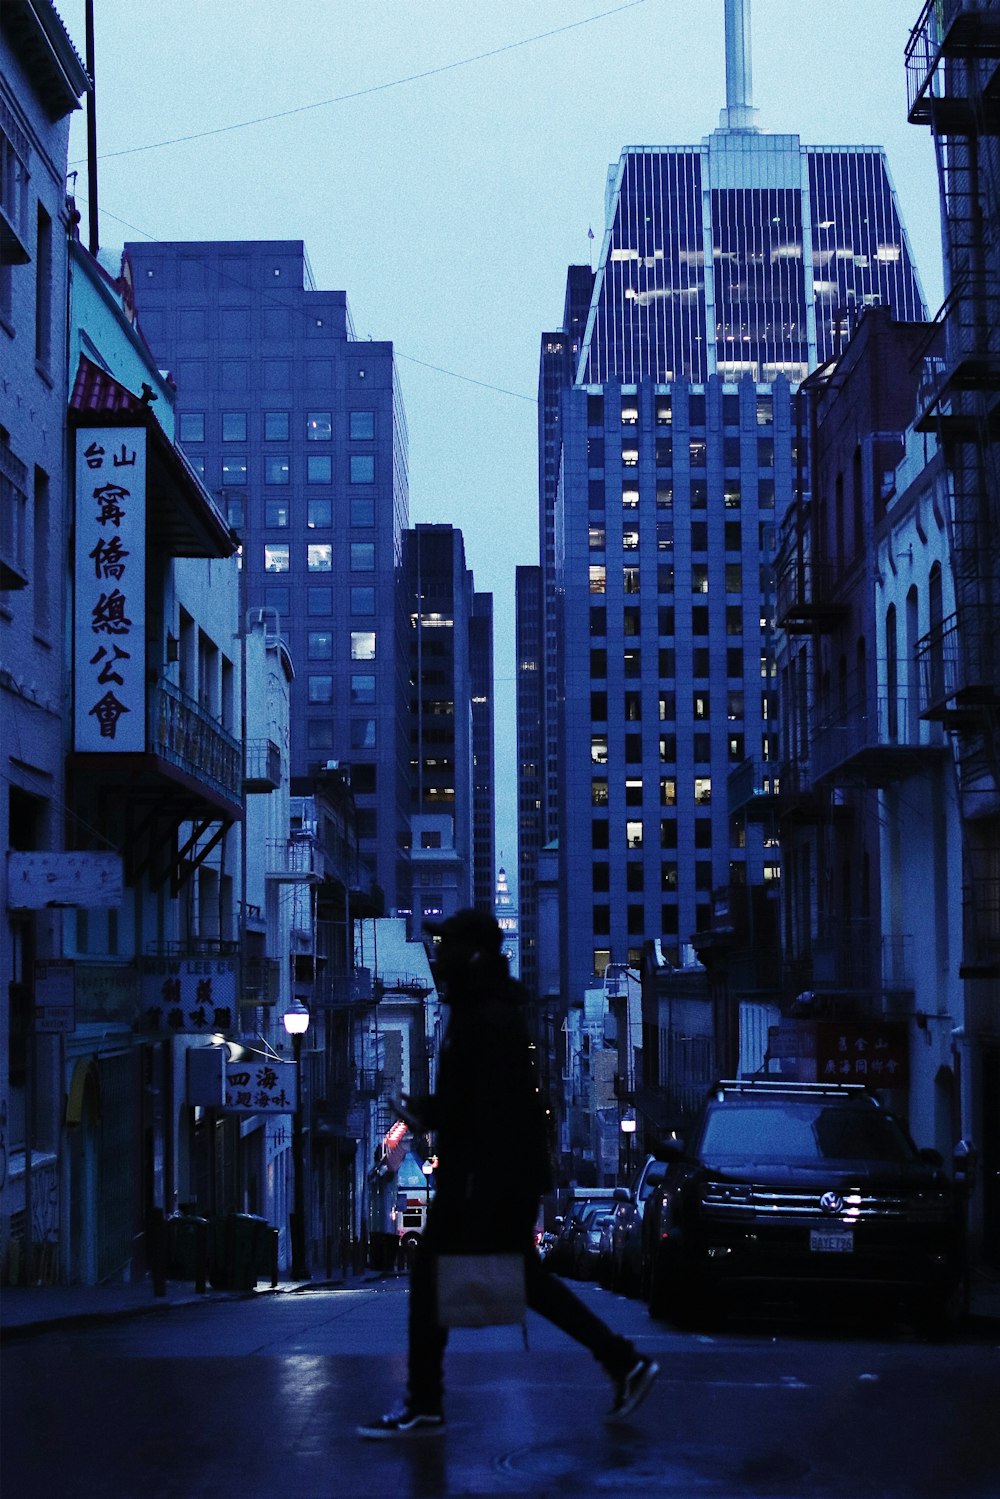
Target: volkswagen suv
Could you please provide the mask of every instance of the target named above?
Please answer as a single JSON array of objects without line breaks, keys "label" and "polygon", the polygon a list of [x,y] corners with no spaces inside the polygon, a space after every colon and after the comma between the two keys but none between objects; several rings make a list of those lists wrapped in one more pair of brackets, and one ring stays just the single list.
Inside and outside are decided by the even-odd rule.
[{"label": "volkswagen suv", "polygon": [[688,1327],[717,1319],[736,1296],[811,1297],[823,1305],[839,1294],[855,1299],[875,1295],[883,1309],[895,1308],[928,1333],[944,1333],[962,1312],[966,1285],[963,1194],[946,1175],[938,1152],[917,1149],[901,1124],[863,1086],[843,1084],[794,1084],[752,1080],[718,1083],[709,1093],[685,1144],[663,1148],[669,1158],[666,1176],[648,1204],[643,1224],[644,1276],[651,1314]]}]

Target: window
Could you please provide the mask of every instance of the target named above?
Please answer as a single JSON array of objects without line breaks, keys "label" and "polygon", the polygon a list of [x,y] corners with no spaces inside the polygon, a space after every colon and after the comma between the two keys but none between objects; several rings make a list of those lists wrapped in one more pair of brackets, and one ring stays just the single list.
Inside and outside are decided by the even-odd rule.
[{"label": "window", "polygon": [[625,691],[624,698],[624,715],[626,722],[640,722],[642,715],[642,695],[640,690]]},{"label": "window", "polygon": [[372,484],[375,478],[374,467],[375,461],[373,455],[364,455],[352,454],[350,458],[350,483],[355,484]]},{"label": "window", "polygon": [[705,438],[690,438],[689,443],[689,460],[692,468],[705,466],[707,446]]},{"label": "window", "polygon": [[696,777],[694,783],[694,789],[695,801],[700,804],[707,804],[711,802],[711,777]]},{"label": "window", "polygon": [[623,653],[624,676],[632,678],[641,676],[641,650],[637,648],[628,648]]},{"label": "window", "polygon": [[624,567],[622,575],[623,577],[623,591],[626,595],[631,594],[639,594],[640,590],[640,576],[638,567]]},{"label": "window", "polygon": [[606,807],[608,804],[608,780],[605,778],[596,778],[592,780],[592,805]]},{"label": "window", "polygon": [[350,591],[350,612],[353,617],[371,615],[375,613],[375,588],[368,586],[363,587],[352,587]]},{"label": "window", "polygon": [[602,606],[590,606],[590,632],[591,636],[602,636],[606,634],[606,609]]},{"label": "window", "polygon": [[592,692],[590,696],[590,713],[591,721],[607,721],[607,692]]},{"label": "window", "polygon": [[672,819],[663,819],[660,823],[660,847],[665,848],[677,848],[677,823]]},{"label": "window", "polygon": [[373,498],[367,497],[351,497],[349,510],[350,524],[357,527],[370,527],[375,525],[375,503]]},{"label": "window", "polygon": [[37,232],[35,266],[35,358],[47,370],[51,359],[52,307],[52,220],[40,202],[37,206]]},{"label": "window", "polygon": [[690,528],[690,537],[692,550],[703,552],[707,550],[708,541],[707,536],[707,522],[692,522]]},{"label": "window", "polygon": [[311,529],[329,529],[332,525],[332,502],[328,499],[310,499],[307,503],[307,527]]},{"label": "window", "polygon": [[639,546],[639,532],[637,528],[628,528],[623,531],[622,540],[622,545],[624,550],[637,550]]},{"label": "window", "polygon": [[374,749],[376,745],[376,723],[374,718],[357,718],[351,720],[350,729],[350,741],[352,749]]},{"label": "window", "polygon": [[740,592],[742,588],[742,568],[740,564],[733,564],[727,563],[725,567],[725,584],[726,592],[731,594]]},{"label": "window", "polygon": [[[224,507],[226,518],[230,527],[238,531],[242,530],[244,523],[245,515],[244,500],[240,497],[226,497]],[[204,477],[204,460],[201,460],[202,467],[199,471],[200,475]]]},{"label": "window", "polygon": [[205,441],[205,413],[200,411],[180,412],[178,424],[178,435],[180,443],[199,442]]},{"label": "window", "polygon": [[310,454],[307,458],[307,484],[332,484],[332,456],[328,454]]},{"label": "window", "polygon": [[246,486],[248,479],[248,468],[246,458],[239,459],[224,459],[222,465],[222,487],[237,487]]},{"label": "window", "polygon": [[592,679],[599,679],[607,676],[607,651],[602,648],[592,648],[590,652],[590,675]]},{"label": "window", "polygon": [[723,492],[725,508],[731,508],[738,509],[741,504],[741,481],[736,478],[728,478],[724,481]]},{"label": "window", "polygon": [[307,545],[307,568],[310,573],[332,571],[332,545],[328,543],[316,543]]},{"label": "window", "polygon": [[693,694],[693,717],[697,720],[709,719],[710,714],[710,699],[708,691],[696,690]]},{"label": "window", "polygon": [[310,631],[307,636],[307,660],[326,660],[332,658],[332,631]]},{"label": "window", "polygon": [[603,550],[605,546],[605,527],[601,525],[590,524],[588,531],[588,542],[590,550]]},{"label": "window", "polygon": [[593,953],[594,974],[598,978],[602,978],[611,961],[611,954],[609,949],[601,948],[594,948]]},{"label": "window", "polygon": [[265,572],[289,572],[289,544],[265,544],[264,553],[265,563]]},{"label": "window", "polygon": [[602,565],[591,565],[589,568],[589,590],[592,594],[597,593],[604,594],[606,583],[606,568]]},{"label": "window", "polygon": [[660,606],[657,611],[658,625],[658,635],[663,636],[673,636],[675,628],[675,610],[668,606]]},{"label": "window", "polygon": [[698,564],[691,567],[692,588],[693,594],[707,594],[709,590],[709,573],[707,564]]},{"label": "window", "polygon": [[623,426],[633,426],[637,425],[639,417],[638,406],[630,404],[628,405],[623,404],[621,410],[621,422]]},{"label": "window", "polygon": [[699,763],[708,763],[711,759],[711,736],[707,733],[696,733],[693,737],[694,760]]},{"label": "window", "polygon": [[741,526],[739,521],[726,522],[724,527],[725,549],[729,551],[741,551]]},{"label": "window", "polygon": [[334,745],[334,726],[332,720],[318,719],[308,719],[306,727],[307,748],[311,750],[322,751],[332,750]]},{"label": "window", "polygon": [[592,836],[591,845],[593,849],[609,849],[609,825],[607,819],[594,819],[592,823]]},{"label": "window", "polygon": [[352,410],[349,415],[349,435],[352,440],[374,440],[374,425],[375,413],[371,410]]},{"label": "window", "polygon": [[629,848],[641,848],[643,843],[643,825],[641,819],[627,820],[625,825],[626,829],[626,843]]},{"label": "window", "polygon": [[352,674],[350,681],[350,698],[352,705],[363,705],[374,704],[376,679],[373,674]]},{"label": "window", "polygon": [[707,647],[695,647],[692,654],[693,676],[706,679],[710,673],[710,654]]},{"label": "window", "polygon": [[247,414],[243,412],[222,412],[222,442],[247,442]]},{"label": "window", "polygon": [[359,631],[351,633],[351,660],[374,660],[376,656],[376,636],[374,631]]},{"label": "window", "polygon": [[290,481],[290,460],[288,455],[265,456],[264,465],[264,480],[267,485],[288,485]]},{"label": "window", "polygon": [[306,437],[308,441],[330,441],[332,437],[332,414],[328,412],[309,412],[306,419]]},{"label": "window", "polygon": [[286,502],[276,501],[265,501],[265,527],[282,528],[289,526],[289,507]]},{"label": "window", "polygon": [[659,759],[662,763],[669,764],[676,762],[676,736],[672,734],[659,735],[658,744]]},{"label": "window", "polygon": [[328,674],[319,675],[309,674],[308,679],[308,700],[310,704],[333,704],[333,676]]},{"label": "window", "polygon": [[658,509],[671,509],[673,505],[673,488],[672,484],[658,482],[656,488],[656,504]]},{"label": "window", "polygon": [[695,817],[694,844],[697,849],[711,849],[711,822],[709,818],[703,817]]},{"label": "window", "polygon": [[643,782],[641,777],[628,777],[625,782],[625,801],[627,806],[637,806],[641,807],[642,803]]},{"label": "window", "polygon": [[286,587],[264,587],[264,606],[274,610],[283,616],[287,616],[290,608],[290,590]]},{"label": "window", "polygon": [[592,890],[599,893],[609,892],[610,887],[610,871],[608,862],[595,862],[592,866]]},{"label": "window", "polygon": [[660,778],[660,804],[666,806],[672,806],[676,805],[676,778]]},{"label": "window", "polygon": [[622,448],[621,458],[623,467],[637,467],[639,459],[638,448]]},{"label": "window", "polygon": [[592,763],[603,765],[608,764],[608,740],[605,734],[591,737],[591,757]]},{"label": "window", "polygon": [[773,422],[773,396],[760,394],[757,398],[756,413],[757,426],[770,426]]},{"label": "window", "polygon": [[264,416],[264,441],[277,441],[288,442],[290,433],[289,416],[288,411],[265,411]]},{"label": "window", "polygon": [[672,463],[672,437],[657,437],[655,444],[655,460],[657,468],[669,468]]},{"label": "window", "polygon": [[642,734],[628,733],[624,736],[625,748],[625,761],[627,765],[641,764],[642,758]]},{"label": "window", "polygon": [[727,696],[727,718],[732,721],[742,719],[744,714],[744,696],[742,692],[729,692]]},{"label": "window", "polygon": [[637,508],[639,503],[639,490],[633,485],[628,485],[623,487],[621,501],[624,509],[630,509]]},{"label": "window", "polygon": [[660,426],[672,424],[672,404],[671,397],[667,396],[656,396],[656,424]]},{"label": "window", "polygon": [[350,547],[350,570],[353,572],[374,570],[375,564],[375,550],[374,543],[368,542],[351,542]]},{"label": "window", "polygon": [[311,617],[317,617],[326,616],[332,613],[333,603],[333,597],[332,588],[312,586],[307,589],[307,614]]}]

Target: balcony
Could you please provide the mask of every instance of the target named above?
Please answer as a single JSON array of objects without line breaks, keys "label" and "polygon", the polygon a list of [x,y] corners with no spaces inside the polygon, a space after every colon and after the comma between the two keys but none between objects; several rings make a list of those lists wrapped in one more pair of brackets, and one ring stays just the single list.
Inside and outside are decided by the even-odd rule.
[{"label": "balcony", "polygon": [[847,604],[834,598],[838,575],[832,564],[796,555],[782,559],[777,568],[776,585],[776,620],[778,625],[791,634],[817,634],[831,631],[846,617]]},{"label": "balcony", "polygon": [[1000,10],[970,5],[964,0],[927,0],[911,35],[905,53],[908,100],[908,120],[914,124],[929,124],[937,134],[995,133],[998,129],[997,64],[1000,59]]},{"label": "balcony", "polygon": [[281,963],[278,959],[263,957],[249,957],[244,959],[243,968],[242,1003],[249,1006],[275,1006],[280,1000]]},{"label": "balcony", "polygon": [[312,835],[304,834],[285,839],[267,839],[266,878],[281,883],[297,883],[318,884],[322,882],[324,875],[322,851]]},{"label": "balcony", "polygon": [[208,787],[216,797],[240,809],[242,804],[241,755],[239,742],[202,706],[165,678],[159,678],[151,688],[148,699],[147,744],[149,752],[176,768],[185,776]]},{"label": "balcony", "polygon": [[771,818],[778,811],[779,778],[777,764],[768,764],[752,758],[745,760],[728,775],[728,802],[730,815],[742,810],[749,821],[761,821]]},{"label": "balcony", "polygon": [[819,720],[812,739],[812,772],[816,780],[884,787],[923,771],[940,759],[944,751],[943,745],[930,743],[928,733],[912,711],[912,702],[903,690],[893,693],[883,692],[871,703],[859,696],[853,697],[844,709]]},{"label": "balcony", "polygon": [[28,585],[26,549],[28,469],[5,441],[0,440],[0,592],[21,590]]},{"label": "balcony", "polygon": [[249,739],[245,745],[244,782],[244,793],[268,793],[277,789],[281,783],[281,756],[279,746],[269,739]]},{"label": "balcony", "polygon": [[1000,701],[1000,606],[991,602],[966,604],[917,641],[916,652],[920,681],[920,717],[942,722],[946,728],[957,731],[978,725],[977,709],[996,707]]}]

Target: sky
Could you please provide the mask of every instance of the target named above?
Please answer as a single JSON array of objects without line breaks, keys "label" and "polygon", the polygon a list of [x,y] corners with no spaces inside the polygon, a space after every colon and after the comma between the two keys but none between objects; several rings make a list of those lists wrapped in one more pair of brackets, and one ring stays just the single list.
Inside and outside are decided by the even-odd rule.
[{"label": "sky", "polygon": [[[477,588],[494,595],[498,852],[509,873],[516,871],[515,567],[538,562],[536,385],[540,333],[561,320],[566,266],[596,258],[603,234],[605,174],[625,146],[695,143],[716,127],[725,101],[724,0],[508,0],[501,6],[445,0],[195,0],[136,5],[134,0],[94,0],[101,246],[112,250],[128,239],[302,239],[320,289],[346,289],[358,337],[394,341],[409,431],[410,522],[449,522],[461,528]],[[904,49],[922,0],[753,0],[753,93],[762,130],[797,133],[810,145],[884,145],[930,312],[941,304],[942,280],[937,185],[930,133],[907,124]],[[73,119],[70,156],[86,233],[86,125],[82,110]],[[85,54],[84,0],[55,0],[80,56]]]}]

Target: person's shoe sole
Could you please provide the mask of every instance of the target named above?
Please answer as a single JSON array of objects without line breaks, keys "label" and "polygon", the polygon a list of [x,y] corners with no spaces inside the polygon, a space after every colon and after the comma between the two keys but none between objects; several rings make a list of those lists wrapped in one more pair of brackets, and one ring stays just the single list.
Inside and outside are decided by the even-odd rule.
[{"label": "person's shoe sole", "polygon": [[660,1371],[659,1366],[654,1360],[650,1360],[637,1378],[627,1401],[620,1406],[609,1411],[604,1420],[611,1422],[627,1419],[641,1404],[649,1393]]}]

